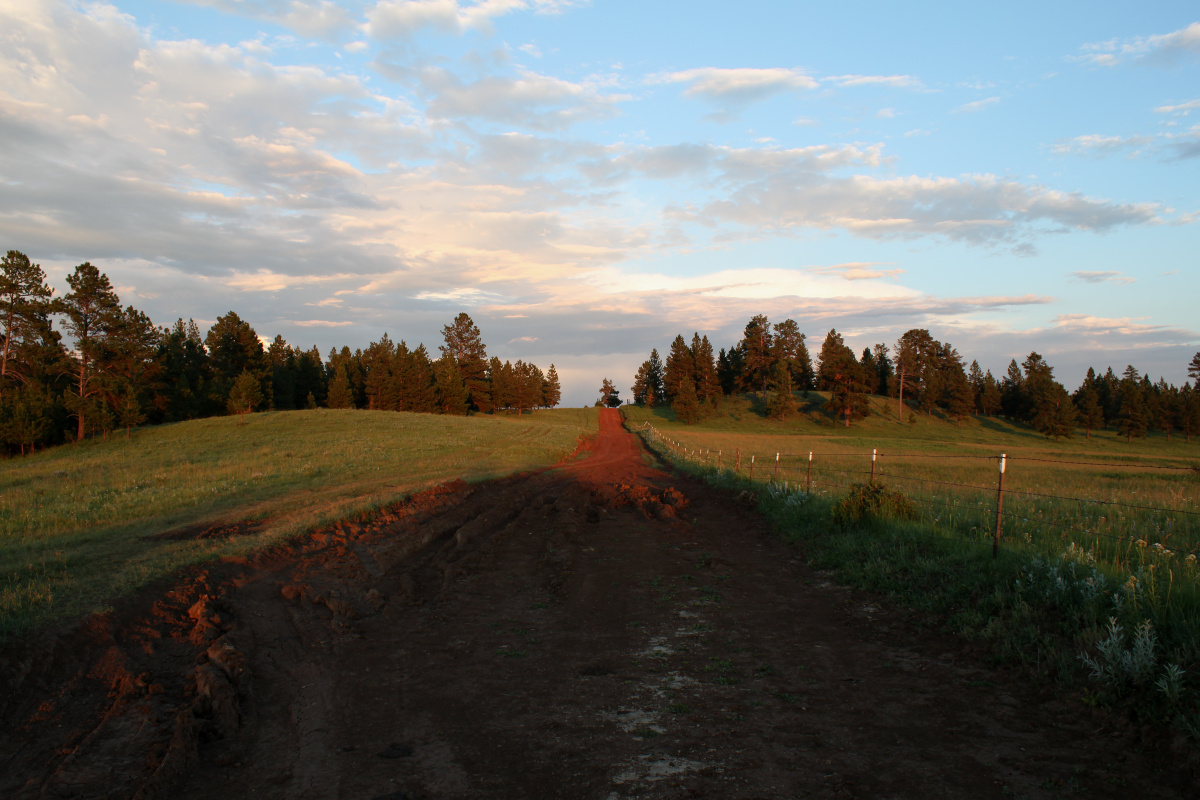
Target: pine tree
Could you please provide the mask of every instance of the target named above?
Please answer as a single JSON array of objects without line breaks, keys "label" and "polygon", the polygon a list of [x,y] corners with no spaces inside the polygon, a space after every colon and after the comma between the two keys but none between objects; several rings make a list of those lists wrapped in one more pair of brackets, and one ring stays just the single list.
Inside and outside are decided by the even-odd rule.
[{"label": "pine tree", "polygon": [[1129,365],[1120,384],[1120,408],[1117,421],[1119,433],[1127,437],[1127,442],[1131,442],[1133,438],[1145,438],[1149,424],[1149,417],[1144,392],[1138,378],[1138,372]]},{"label": "pine tree", "polygon": [[[106,343],[118,323],[120,312],[120,302],[108,278],[89,262],[83,262],[66,278],[71,290],[59,303],[59,310],[65,315],[64,328],[74,338],[76,353],[71,391],[68,396],[68,409],[77,420],[77,440],[82,440],[90,430],[99,429],[106,432],[102,401],[103,381],[108,364]],[[96,416],[97,426],[92,426],[88,420],[89,415]]]},{"label": "pine tree", "polygon": [[785,422],[787,417],[795,414],[799,411],[799,406],[793,395],[792,373],[785,362],[777,362],[773,370],[772,386],[773,395],[767,405],[768,416]]},{"label": "pine tree", "polygon": [[976,407],[976,397],[967,374],[963,372],[961,360],[955,362],[951,359],[951,363],[957,363],[947,371],[945,389],[943,395],[947,412],[955,421],[956,427],[960,425],[962,420],[972,414]]},{"label": "pine tree", "polygon": [[1191,361],[1189,362],[1187,370],[1188,376],[1194,380],[1194,389],[1200,389],[1200,352],[1197,352]]},{"label": "pine tree", "polygon": [[1034,428],[1047,437],[1053,437],[1057,443],[1061,437],[1071,438],[1077,415],[1075,406],[1065,388],[1056,381],[1050,380],[1048,384],[1039,382],[1036,393],[1032,399],[1032,423]]},{"label": "pine tree", "polygon": [[434,364],[436,382],[437,404],[440,413],[451,415],[465,415],[469,409],[468,392],[456,360],[452,352],[446,351]]},{"label": "pine tree", "polygon": [[0,353],[0,399],[10,385],[19,385],[29,378],[30,367],[25,363],[28,359],[26,349],[37,340],[41,322],[50,311],[52,294],[40,265],[33,264],[25,254],[10,249],[0,263],[0,333],[3,343]]},{"label": "pine tree", "polygon": [[409,353],[406,344],[402,341],[398,351],[403,354],[399,356],[399,393],[398,406],[399,410],[415,413],[434,413],[437,409],[437,400],[433,365],[423,344]]},{"label": "pine tree", "polygon": [[831,330],[822,345],[818,370],[819,388],[827,388],[831,393],[829,405],[835,415],[842,416],[846,427],[850,426],[852,420],[863,418],[870,412],[865,380],[861,368],[849,347],[845,346],[840,335],[835,330]]},{"label": "pine tree", "polygon": [[877,343],[872,349],[874,360],[877,366],[877,378],[876,385],[878,394],[883,395],[887,393],[892,383],[894,365],[889,355],[889,347],[883,343]]},{"label": "pine tree", "polygon": [[399,404],[397,379],[394,373],[396,358],[396,348],[385,331],[379,342],[371,342],[363,355],[364,377],[364,389],[366,396],[368,409],[396,411]]},{"label": "pine tree", "polygon": [[692,354],[682,336],[678,335],[672,343],[670,352],[667,358],[664,379],[664,386],[666,398],[671,401],[677,396],[683,383],[687,380],[693,382],[693,393],[695,389],[694,384],[695,365],[693,361]]},{"label": "pine tree", "polygon": [[793,387],[807,391],[814,387],[813,367],[805,342],[805,335],[800,331],[797,323],[790,318],[773,325],[772,361],[783,361],[790,374]]},{"label": "pine tree", "polygon": [[691,349],[695,371],[694,376],[697,396],[702,405],[702,417],[718,412],[723,394],[712,347],[707,337],[696,334],[693,338]]},{"label": "pine tree", "polygon": [[131,428],[139,425],[146,421],[147,417],[142,408],[136,392],[129,392],[121,403],[118,416],[118,424],[126,429],[126,438],[129,438]]},{"label": "pine tree", "polygon": [[977,360],[973,360],[968,372],[968,381],[973,393],[974,404],[977,411],[982,412],[982,405],[981,401],[985,386],[985,381],[983,372]]},{"label": "pine tree", "polygon": [[234,382],[239,379],[242,372],[249,372],[260,382],[260,392],[267,393],[270,371],[265,351],[255,330],[232,310],[219,317],[206,335],[205,344],[209,355],[208,364],[210,371],[208,386],[210,401],[210,410],[214,412],[223,406],[230,395]]},{"label": "pine tree", "polygon": [[769,319],[763,315],[755,315],[746,325],[739,348],[743,358],[742,371],[739,377],[740,388],[751,391],[762,390],[765,394],[774,358],[772,351],[773,341]]},{"label": "pine tree", "polygon": [[559,378],[554,364],[552,363],[547,371],[542,394],[542,405],[547,408],[555,408],[561,401],[561,390]]},{"label": "pine tree", "polygon": [[1074,397],[1079,423],[1085,430],[1086,438],[1090,439],[1090,434],[1092,430],[1103,426],[1104,422],[1103,411],[1100,404],[1098,394],[1091,384],[1085,382],[1077,391]]},{"label": "pine tree", "polygon": [[1022,418],[1026,402],[1024,391],[1024,376],[1019,365],[1013,358],[1001,383],[1001,409],[1004,415],[1013,419]]},{"label": "pine tree", "polygon": [[464,312],[458,314],[452,323],[443,327],[442,331],[445,344],[438,348],[443,355],[450,354],[454,356],[457,367],[463,378],[471,410],[486,412],[490,411],[492,407],[488,377],[489,361],[479,328],[474,323],[468,314]]},{"label": "pine tree", "polygon": [[600,397],[595,405],[602,407],[617,407],[620,405],[619,392],[615,387],[611,380],[605,377],[602,382],[600,390]]},{"label": "pine tree", "polygon": [[988,369],[984,377],[983,390],[979,398],[979,406],[982,413],[987,416],[992,416],[1001,409],[1002,401],[1002,393],[999,383]]},{"label": "pine tree", "polygon": [[329,385],[327,401],[327,407],[333,409],[346,409],[354,407],[353,392],[348,372],[347,364],[343,362],[333,367],[334,376]]},{"label": "pine tree", "polygon": [[227,401],[227,408],[230,413],[238,414],[240,425],[245,414],[257,409],[263,401],[262,382],[260,376],[246,369],[235,379]]},{"label": "pine tree", "polygon": [[878,367],[875,361],[874,354],[871,348],[864,348],[862,355],[859,361],[861,367],[863,371],[864,384],[867,388],[868,394],[878,394]]},{"label": "pine tree", "polygon": [[1194,388],[1185,382],[1181,390],[1180,405],[1180,431],[1185,434],[1187,442],[1191,442],[1191,437],[1200,432],[1200,388]]},{"label": "pine tree", "polygon": [[701,412],[700,405],[696,394],[694,380],[689,376],[685,376],[681,381],[671,406],[675,419],[689,425],[699,422]]}]

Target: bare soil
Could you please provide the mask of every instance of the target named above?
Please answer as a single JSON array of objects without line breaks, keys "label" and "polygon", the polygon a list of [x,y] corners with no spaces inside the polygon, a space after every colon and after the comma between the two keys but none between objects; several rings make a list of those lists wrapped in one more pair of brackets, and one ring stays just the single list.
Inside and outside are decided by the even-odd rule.
[{"label": "bare soil", "polygon": [[637,798],[1196,797],[1197,789],[1183,750],[1009,673],[992,670],[918,617],[812,571],[743,501],[658,469],[614,411],[603,412],[599,436],[585,457],[543,472],[476,486],[448,484],[358,522],[345,522],[248,562],[207,565],[120,603],[112,612],[0,652],[0,796],[7,798],[335,798],[375,800],[474,798]]}]

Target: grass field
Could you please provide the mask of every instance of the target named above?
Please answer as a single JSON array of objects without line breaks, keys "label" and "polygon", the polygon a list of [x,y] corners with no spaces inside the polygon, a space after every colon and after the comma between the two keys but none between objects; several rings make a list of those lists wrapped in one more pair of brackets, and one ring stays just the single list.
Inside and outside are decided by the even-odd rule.
[{"label": "grass field", "polygon": [[[188,563],[249,552],[330,522],[399,500],[418,489],[453,478],[479,480],[551,464],[573,451],[581,436],[595,434],[597,418],[595,409],[557,409],[519,417],[459,417],[345,410],[277,412],[248,415],[243,426],[232,416],[138,429],[132,436],[63,447],[0,463],[0,638],[103,607],[104,601],[127,593]],[[229,538],[152,538],[184,527],[251,522],[255,533]]]},{"label": "grass field", "polygon": [[[623,408],[630,422],[663,456],[713,482],[759,490],[761,508],[789,535],[805,542],[813,565],[833,569],[847,582],[886,592],[906,604],[942,613],[954,633],[991,642],[993,652],[1064,680],[1100,688],[1096,702],[1136,699],[1135,714],[1153,721],[1173,720],[1200,740],[1200,569],[1200,442],[1156,435],[1129,443],[1108,430],[1055,442],[1024,426],[999,419],[967,419],[960,424],[918,413],[915,425],[880,413],[845,428],[807,414],[784,423],[763,418],[758,399],[742,397],[727,401],[726,415],[691,427],[676,422],[668,409]],[[835,526],[832,513],[854,485],[870,482],[873,450],[876,481],[904,494],[915,506],[915,520],[879,519],[854,526]],[[1001,550],[992,559],[1000,454],[1006,454]],[[1082,681],[1085,655],[1104,668],[1093,684]],[[1181,683],[1159,686],[1172,663],[1182,671]],[[895,402],[872,398],[879,411]],[[1122,627],[1118,636],[1108,626],[1112,618]],[[1188,698],[1169,693],[1190,686]]]}]

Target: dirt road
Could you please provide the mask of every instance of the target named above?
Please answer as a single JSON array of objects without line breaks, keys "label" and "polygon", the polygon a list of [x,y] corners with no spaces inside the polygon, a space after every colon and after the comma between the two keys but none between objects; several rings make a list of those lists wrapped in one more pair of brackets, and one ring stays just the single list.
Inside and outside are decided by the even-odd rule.
[{"label": "dirt road", "polygon": [[452,798],[638,798],[1195,797],[1190,775],[1166,754],[1142,753],[1134,736],[1077,705],[1053,700],[964,656],[954,641],[919,631],[904,611],[884,608],[877,598],[838,587],[811,569],[735,499],[656,469],[614,410],[603,412],[600,435],[587,456],[549,471],[478,486],[444,486],[361,523],[342,525],[249,564],[220,564],[145,594],[74,633],[51,637],[0,658],[0,677],[6,684],[0,745],[0,797],[120,797],[440,800]]}]

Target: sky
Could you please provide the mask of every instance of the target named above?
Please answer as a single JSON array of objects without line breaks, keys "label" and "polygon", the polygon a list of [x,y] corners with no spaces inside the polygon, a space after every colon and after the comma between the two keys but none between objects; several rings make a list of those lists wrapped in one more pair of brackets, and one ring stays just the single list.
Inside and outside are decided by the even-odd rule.
[{"label": "sky", "polygon": [[1036,349],[1071,390],[1089,367],[1138,370],[1179,385],[1200,342],[1200,13],[1194,3],[834,3],[586,0],[222,0],[95,2],[0,0],[0,249],[19,249],[41,264],[60,291],[73,266],[88,259],[109,276],[121,297],[162,325],[193,317],[203,329],[232,309],[261,334],[303,347],[365,347],[384,333],[437,350],[443,326],[465,310],[480,328],[491,356],[557,366],[567,405],[591,404],[607,376],[628,396],[635,370],[655,346],[663,354],[676,334],[698,331],[719,348],[734,345],[751,315],[796,319],[814,354],[831,328],[857,351],[922,327],[998,375]]}]

